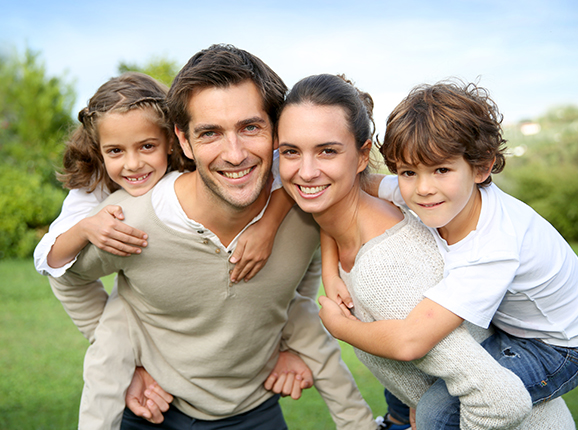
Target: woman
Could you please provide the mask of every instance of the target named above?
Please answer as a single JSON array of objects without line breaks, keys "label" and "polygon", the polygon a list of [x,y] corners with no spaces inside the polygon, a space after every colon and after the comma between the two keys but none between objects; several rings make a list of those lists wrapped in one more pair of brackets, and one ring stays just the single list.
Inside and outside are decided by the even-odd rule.
[{"label": "woman", "polygon": [[[345,312],[337,304],[326,298],[319,298],[323,307],[320,314],[326,327],[337,337],[353,345],[359,358],[389,390],[412,408],[416,408],[421,396],[438,376],[445,380],[451,394],[461,399],[461,428],[516,428],[531,410],[530,398],[519,379],[492,359],[471,336],[463,325],[451,333],[423,357],[412,356],[406,347],[412,339],[390,339],[387,332],[380,331],[380,319],[405,319],[422,297],[422,292],[439,281],[443,274],[443,263],[431,234],[413,215],[365,193],[360,186],[366,176],[372,142],[372,101],[369,95],[358,91],[352,84],[341,77],[330,75],[317,75],[300,80],[290,92],[280,116],[277,130],[280,155],[280,174],[285,188],[303,210],[312,214],[324,232],[336,241],[341,274],[354,300],[355,318],[345,318]],[[422,321],[415,321],[427,330],[448,330],[443,327],[430,327]]]}]

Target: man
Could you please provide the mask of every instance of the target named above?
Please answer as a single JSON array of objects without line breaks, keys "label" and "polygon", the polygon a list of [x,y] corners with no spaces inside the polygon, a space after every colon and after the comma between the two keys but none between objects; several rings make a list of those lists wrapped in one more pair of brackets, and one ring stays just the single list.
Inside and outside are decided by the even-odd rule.
[{"label": "man", "polygon": [[[277,359],[283,333],[288,347],[298,352],[309,367],[339,429],[375,429],[376,425],[351,376],[339,357],[339,348],[321,327],[314,302],[295,293],[297,286],[303,291],[319,285],[318,229],[311,218],[294,207],[286,216],[277,233],[273,250],[266,266],[254,278],[240,286],[229,281],[229,272],[233,266],[229,260],[239,234],[259,217],[267,205],[269,194],[267,185],[272,161],[274,125],[286,88],[280,78],[260,60],[247,52],[228,46],[215,45],[195,55],[175,78],[168,101],[183,152],[197,164],[195,172],[167,174],[149,194],[134,199],[117,192],[105,204],[121,204],[127,224],[147,232],[149,244],[140,255],[123,258],[108,254],[90,246],[81,254],[73,267],[62,278],[50,280],[54,290],[75,322],[85,317],[73,304],[75,291],[108,273],[118,272],[118,293],[125,305],[131,342],[137,360],[164,389],[176,397],[161,428],[243,429],[264,430],[286,428],[276,397],[262,385]],[[126,410],[122,428],[147,428],[147,422]]]}]

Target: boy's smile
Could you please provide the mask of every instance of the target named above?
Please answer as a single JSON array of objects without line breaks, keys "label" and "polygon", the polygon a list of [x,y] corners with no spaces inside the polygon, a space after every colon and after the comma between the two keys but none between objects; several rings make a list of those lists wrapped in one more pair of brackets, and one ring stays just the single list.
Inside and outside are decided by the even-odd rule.
[{"label": "boy's smile", "polygon": [[399,164],[397,168],[401,194],[409,208],[413,210],[428,227],[437,228],[441,236],[450,244],[456,243],[465,237],[476,228],[481,208],[481,196],[477,185],[484,181],[487,176],[482,173],[476,173],[463,157],[449,159],[444,165],[428,166],[420,163],[416,166]]}]

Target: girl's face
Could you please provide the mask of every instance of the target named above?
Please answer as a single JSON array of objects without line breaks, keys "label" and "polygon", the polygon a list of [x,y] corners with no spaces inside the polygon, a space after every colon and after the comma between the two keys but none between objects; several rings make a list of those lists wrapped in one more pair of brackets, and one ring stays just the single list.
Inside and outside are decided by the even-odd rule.
[{"label": "girl's face", "polygon": [[107,113],[100,120],[98,124],[98,131],[100,139],[100,148],[107,172],[111,179],[133,196],[141,196],[150,190],[165,175],[168,165],[167,158],[170,151],[169,144],[162,130],[154,120],[154,113],[149,109],[136,109],[123,113]]},{"label": "girl's face", "polygon": [[346,198],[355,194],[360,190],[357,181],[358,173],[364,170],[367,165],[371,141],[367,142],[361,152],[356,148],[354,136],[349,130],[344,110],[338,106],[319,106],[306,103],[287,106],[282,112],[278,125],[278,131],[280,162],[280,175],[285,188],[289,194],[304,211],[315,214],[319,214],[339,203],[350,201]]}]

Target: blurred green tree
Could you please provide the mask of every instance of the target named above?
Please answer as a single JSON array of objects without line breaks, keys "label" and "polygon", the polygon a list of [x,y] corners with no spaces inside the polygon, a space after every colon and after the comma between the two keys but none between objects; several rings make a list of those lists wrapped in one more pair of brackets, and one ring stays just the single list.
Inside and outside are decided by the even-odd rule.
[{"label": "blurred green tree", "polygon": [[15,53],[0,56],[0,208],[0,258],[29,256],[45,228],[57,215],[65,194],[55,177],[54,170],[59,166],[63,147],[62,143],[72,124],[71,111],[76,97],[72,85],[62,77],[48,76],[45,66],[37,53],[27,49],[23,54]]},{"label": "blurred green tree", "polygon": [[142,66],[134,63],[121,62],[118,67],[119,74],[129,71],[135,71],[147,74],[170,87],[174,78],[180,69],[180,68],[176,62],[162,57],[154,56]]},{"label": "blurred green tree", "polygon": [[503,189],[531,206],[546,219],[551,222],[568,241],[578,242],[578,106],[561,106],[552,109],[533,122],[534,131],[529,134],[523,134],[524,129],[520,125],[506,129],[506,136],[510,153],[519,155],[508,158],[505,171],[496,177],[496,181]]}]

